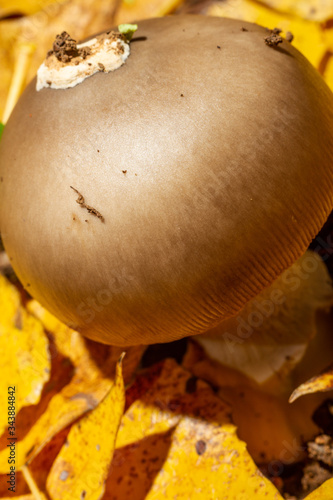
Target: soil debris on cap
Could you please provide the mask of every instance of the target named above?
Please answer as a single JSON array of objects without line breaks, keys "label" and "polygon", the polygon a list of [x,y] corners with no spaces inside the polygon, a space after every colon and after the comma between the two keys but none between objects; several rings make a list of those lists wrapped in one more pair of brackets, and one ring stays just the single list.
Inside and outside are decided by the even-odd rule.
[{"label": "soil debris on cap", "polygon": [[277,46],[278,44],[283,42],[283,40],[280,34],[282,31],[282,30],[278,28],[274,28],[272,29],[266,28],[269,34],[264,38],[265,43],[269,46]]},{"label": "soil debris on cap", "polygon": [[91,53],[91,49],[88,47],[77,48],[77,42],[65,31],[58,35],[53,43],[53,49],[47,53],[47,57],[54,55],[61,62],[66,63],[77,57],[82,57],[84,59]]},{"label": "soil debris on cap", "polygon": [[204,453],[206,450],[206,442],[202,440],[198,440],[200,441],[197,441],[195,446],[197,454],[200,455],[204,454]]},{"label": "soil debris on cap", "polygon": [[293,41],[294,37],[294,35],[292,33],[288,31],[286,34],[285,38],[287,42],[288,41],[290,44]]},{"label": "soil debris on cap", "polygon": [[99,212],[94,208],[86,204],[83,196],[78,190],[71,186],[70,186],[72,190],[76,192],[78,195],[78,197],[76,201],[81,207],[86,209],[87,211],[101,220],[101,222],[104,222],[105,220],[101,213]]}]

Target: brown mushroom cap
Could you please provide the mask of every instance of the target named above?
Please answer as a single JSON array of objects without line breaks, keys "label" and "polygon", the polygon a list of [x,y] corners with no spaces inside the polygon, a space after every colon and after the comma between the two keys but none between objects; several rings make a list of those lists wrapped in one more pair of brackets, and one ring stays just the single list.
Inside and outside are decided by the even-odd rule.
[{"label": "brown mushroom cap", "polygon": [[[268,32],[259,26],[234,20],[196,16],[178,16],[142,21],[131,45],[131,55],[120,69],[108,74],[98,73],[71,89],[35,91],[36,81],[29,85],[8,122],[0,145],[0,226],[5,246],[20,279],[32,295],[63,321],[74,326],[86,336],[108,344],[127,345],[168,341],[205,331],[238,311],[300,256],[323,224],[332,206],[333,184],[333,99],[329,89],[305,58],[286,41],[272,48],[263,41]],[[77,195],[70,186],[78,190],[87,203],[103,215],[104,222],[76,203]]]}]

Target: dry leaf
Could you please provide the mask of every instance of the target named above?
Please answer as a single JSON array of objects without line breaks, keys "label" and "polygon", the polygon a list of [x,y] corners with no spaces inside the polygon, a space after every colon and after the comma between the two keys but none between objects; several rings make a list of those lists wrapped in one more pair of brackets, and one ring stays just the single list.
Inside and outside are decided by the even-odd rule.
[{"label": "dry leaf", "polygon": [[28,466],[24,465],[21,469],[22,472],[24,477],[35,500],[47,500],[44,494],[40,491],[32,474]]},{"label": "dry leaf", "polygon": [[325,481],[322,485],[310,494],[306,496],[304,500],[332,500],[333,496],[333,479],[328,479],[330,480]]},{"label": "dry leaf", "polygon": [[331,391],[333,388],[333,368],[331,367],[323,373],[317,376],[312,377],[312,378],[295,389],[291,395],[289,401],[293,402],[301,396],[314,393]]},{"label": "dry leaf", "polygon": [[219,500],[223,498],[227,500],[255,498],[282,499],[275,488],[258,470],[246,450],[246,445],[237,438],[235,426],[230,422],[229,407],[216,396],[208,385],[201,381],[197,380],[171,360],[167,360],[140,377],[129,391],[128,398],[129,407],[122,420],[117,439],[116,449],[107,486],[105,498],[115,500],[129,498],[133,500],[173,499],[202,499]]},{"label": "dry leaf", "polygon": [[40,320],[46,330],[52,334],[58,352],[71,360],[77,371],[77,375],[90,381],[99,376],[101,371],[111,378],[121,353],[125,351],[126,355],[123,364],[123,375],[125,384],[129,383],[137,367],[147,346],[137,346],[126,348],[106,345],[91,341],[87,339],[61,322],[45,309],[35,300],[28,302],[27,309]]},{"label": "dry leaf", "polygon": [[200,350],[196,343],[190,343],[183,361],[184,366],[195,376],[208,381],[219,389],[218,394],[225,401],[229,403],[233,420],[236,426],[239,437],[245,441],[252,458],[259,464],[273,464],[272,466],[282,467],[286,463],[292,463],[302,460],[305,455],[305,449],[303,445],[304,439],[312,438],[318,430],[312,419],[312,415],[315,408],[322,403],[322,398],[316,396],[309,399],[301,400],[293,405],[288,404],[288,394],[270,394],[262,390],[260,386],[237,371],[221,365],[217,362],[206,357],[204,351]]},{"label": "dry leaf", "polygon": [[16,288],[0,275],[0,350],[2,354],[2,373],[0,385],[0,391],[2,395],[2,400],[0,416],[0,435],[8,425],[8,403],[9,391],[11,387],[10,400],[14,403],[16,416],[24,406],[38,403],[44,385],[50,375],[50,362],[48,348],[48,341],[40,321],[28,314],[21,304],[19,294]]},{"label": "dry leaf", "polygon": [[296,15],[301,18],[313,21],[323,22],[329,19],[333,18],[333,5],[331,0],[308,0],[304,1],[286,0],[262,0],[263,4],[273,9],[278,11],[282,14],[289,14]]},{"label": "dry leaf", "polygon": [[52,9],[54,4],[59,4],[64,3],[65,0],[0,0],[0,18],[8,16],[17,14],[26,15],[32,14],[42,9],[48,8]]},{"label": "dry leaf", "polygon": [[[29,463],[55,435],[85,413],[97,406],[98,402],[103,399],[113,383],[108,379],[96,380],[92,382],[78,380],[76,377],[63,390],[52,398],[46,410],[22,440],[17,443],[18,454],[16,462],[17,467],[21,467],[25,463]],[[7,469],[7,450],[5,449],[0,451],[0,472],[4,474]]]},{"label": "dry leaf", "polygon": [[[15,495],[23,497],[28,496],[29,497],[30,491],[21,471],[16,470],[15,481]],[[9,484],[7,483],[8,479],[8,467],[6,473],[0,476],[0,498],[2,499],[8,497],[12,500],[13,499],[13,493],[8,490]],[[16,496],[14,499],[16,500]],[[36,499],[31,499],[34,500]]]},{"label": "dry leaf", "polygon": [[[28,494],[26,495],[15,496],[14,498],[16,500],[36,500],[36,497],[32,494]],[[13,500],[13,496],[9,497],[2,497],[2,500]],[[42,494],[41,496],[43,500],[47,500],[45,496]]]},{"label": "dry leaf", "polygon": [[[311,252],[307,253],[254,300],[250,302],[238,316],[224,322],[213,330],[217,335],[194,337],[195,344],[190,344],[183,363],[195,376],[200,377],[220,388],[219,395],[230,404],[233,417],[241,439],[245,440],[252,456],[259,464],[278,460],[281,464],[302,460],[305,451],[302,445],[303,439],[311,439],[318,429],[311,419],[313,412],[323,401],[323,396],[319,394],[298,402],[293,406],[288,403],[289,395],[299,382],[320,371],[331,362],[333,343],[331,332],[331,318],[324,312],[315,316],[317,309],[324,309],[332,303],[332,285],[325,266],[319,257]],[[247,413],[243,408],[252,408]]]},{"label": "dry leaf", "polygon": [[117,371],[114,384],[109,393],[101,403],[92,411],[78,422],[73,425],[69,433],[65,444],[54,462],[47,481],[47,490],[52,499],[72,500],[74,498],[84,498],[88,500],[96,500],[102,497],[105,486],[105,482],[113,453],[118,429],[124,408],[125,396],[121,365],[122,357],[117,365]]},{"label": "dry leaf", "polygon": [[183,3],[183,0],[124,0],[119,3],[119,8],[116,13],[115,18],[115,25],[130,21],[163,16],[172,13],[177,7]]},{"label": "dry leaf", "polygon": [[[18,454],[16,464],[18,468],[24,464],[31,462],[54,436],[88,411],[96,407],[109,391],[113,381],[113,374],[118,359],[123,349],[119,347],[112,347],[86,340],[81,335],[67,327],[39,305],[36,301],[31,301],[28,305],[29,310],[38,318],[52,337],[56,346],[52,353],[53,365],[59,360],[58,375],[54,373],[52,380],[54,387],[48,388],[48,400],[46,408],[42,405],[42,413],[30,412],[29,416],[18,415],[19,427],[24,436],[17,442]],[[126,383],[130,381],[145,349],[142,345],[131,348],[126,348],[126,356],[124,362],[124,376]],[[7,473],[7,452],[5,442],[0,452],[0,473]],[[65,383],[63,387],[56,383],[58,377],[62,377]],[[67,380],[66,374],[67,370],[74,371],[71,379]]]}]

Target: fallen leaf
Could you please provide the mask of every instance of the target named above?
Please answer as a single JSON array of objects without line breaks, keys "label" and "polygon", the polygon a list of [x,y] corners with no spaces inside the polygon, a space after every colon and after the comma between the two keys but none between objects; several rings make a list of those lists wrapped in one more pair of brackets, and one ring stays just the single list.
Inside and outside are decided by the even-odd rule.
[{"label": "fallen leaf", "polygon": [[[15,500],[36,500],[36,497],[32,494],[28,494],[26,495],[14,496]],[[13,500],[13,496],[9,497],[2,497],[2,500]],[[45,496],[42,493],[42,498],[46,500],[47,500]]]},{"label": "fallen leaf", "polygon": [[0,350],[2,354],[2,364],[3,368],[0,384],[0,391],[2,395],[2,400],[0,416],[0,435],[8,425],[8,401],[12,402],[15,417],[24,406],[38,403],[45,383],[50,377],[50,362],[48,348],[48,341],[41,322],[26,312],[21,304],[19,294],[16,288],[0,275]]},{"label": "fallen leaf", "polygon": [[322,22],[327,20],[333,18],[333,3],[329,0],[309,0],[298,2],[293,1],[295,0],[262,0],[262,3],[268,7],[278,11],[282,14],[290,14],[298,16],[298,17],[312,21],[317,21]]},{"label": "fallen leaf", "polygon": [[[15,494],[19,497],[25,498],[27,495],[28,499],[30,495],[30,491],[21,471],[16,470],[15,479]],[[1,499],[5,498],[9,496],[11,500],[14,498],[16,500],[16,497],[14,497],[12,492],[8,490],[9,484],[7,483],[8,479],[8,475],[9,471],[7,467],[6,473],[0,475],[0,497]],[[36,499],[31,499],[34,500]]]},{"label": "fallen leaf", "polygon": [[[173,499],[223,499],[227,500],[257,498],[281,499],[280,495],[271,483],[262,476],[247,452],[245,443],[237,439],[235,426],[231,423],[228,405],[215,396],[211,388],[201,380],[193,381],[190,373],[178,366],[175,361],[168,360],[154,367],[137,379],[133,387],[129,390],[128,399],[129,406],[122,420],[117,439],[116,449],[107,486],[105,497],[114,500],[129,498],[133,500]],[[139,397],[130,403],[131,398]]]},{"label": "fallen leaf", "polygon": [[[328,308],[332,302],[332,285],[325,266],[319,257],[312,252],[308,252],[269,287],[246,306],[238,316],[222,323],[207,335],[193,337],[193,343],[189,343],[183,364],[194,376],[202,378],[218,388],[220,397],[230,404],[234,421],[237,426],[239,435],[247,444],[252,457],[260,464],[277,461],[281,464],[300,461],[306,452],[302,444],[304,440],[312,438],[318,430],[311,417],[314,411],[323,401],[323,395],[315,394],[290,406],[288,400],[290,394],[300,381],[319,372],[331,362],[333,343],[331,332],[331,316],[323,311],[319,315],[318,310]],[[252,408],[245,413],[244,408]]]},{"label": "fallen leaf", "polygon": [[0,0],[0,18],[19,14],[23,15],[27,15],[35,13],[42,9],[48,8],[52,8],[52,4],[60,4],[65,2],[65,0]]},{"label": "fallen leaf", "polygon": [[[18,468],[26,463],[30,463],[52,439],[57,434],[88,411],[96,407],[109,391],[113,383],[113,376],[116,364],[122,351],[126,352],[124,363],[124,377],[126,384],[130,381],[145,349],[144,345],[125,349],[101,344],[84,339],[79,333],[72,330],[54,317],[35,301],[31,301],[27,306],[30,312],[34,314],[53,338],[56,350],[52,352],[53,362],[60,361],[58,368],[60,374],[53,374],[53,387],[49,388],[49,400],[46,407],[42,406],[42,413],[34,420],[34,412],[29,412],[28,418],[18,415],[20,431],[25,431],[22,438],[17,442],[18,453],[16,464]],[[0,451],[0,473],[6,473],[8,455],[5,443]],[[61,388],[56,382],[58,377],[63,377],[66,381],[66,372],[71,366],[74,371],[71,379]],[[62,363],[67,360],[70,366],[65,368]]]},{"label": "fallen leaf", "polygon": [[122,352],[127,352],[123,364],[123,376],[126,385],[130,382],[146,348],[146,346],[121,347],[104,345],[84,338],[77,332],[61,322],[45,309],[36,301],[32,300],[28,304],[26,309],[40,320],[46,330],[51,333],[58,351],[64,356],[70,359],[76,368],[77,376],[90,381],[97,377],[102,373],[108,377],[112,378],[116,364]]},{"label": "fallen leaf", "polygon": [[317,397],[299,401],[294,407],[288,403],[288,394],[271,394],[266,392],[256,383],[239,372],[206,357],[204,353],[195,342],[190,342],[183,361],[184,367],[190,371],[196,377],[209,381],[214,387],[218,388],[217,394],[230,405],[230,410],[240,438],[246,442],[249,452],[256,463],[281,468],[288,464],[302,460],[305,455],[304,439],[312,438],[318,430],[312,419],[312,415],[315,408],[322,403],[322,399]]},{"label": "fallen leaf", "polygon": [[333,479],[328,479],[330,480],[325,481],[322,485],[310,494],[306,496],[304,500],[332,500],[333,496]]},{"label": "fallen leaf", "polygon": [[[46,410],[22,440],[17,442],[18,454],[16,464],[18,468],[26,463],[30,463],[50,440],[59,432],[76,420],[88,411],[94,408],[105,396],[113,383],[108,379],[96,380],[92,382],[82,381],[74,377],[71,383],[66,386],[63,390],[52,398]],[[7,459],[8,451],[5,449],[0,451],[0,472],[5,473],[7,469]]]},{"label": "fallen leaf", "polygon": [[119,8],[116,12],[115,17],[115,25],[125,22],[163,16],[172,13],[177,7],[183,3],[183,0],[125,0],[119,3]]},{"label": "fallen leaf", "polygon": [[32,474],[28,466],[24,465],[21,469],[22,472],[24,477],[35,500],[46,500],[46,498],[44,494],[40,491]]},{"label": "fallen leaf", "polygon": [[289,400],[291,403],[298,399],[301,396],[314,393],[331,391],[333,388],[333,368],[331,367],[323,373],[317,376],[312,377],[312,378],[295,389],[291,395]]},{"label": "fallen leaf", "polygon": [[87,500],[96,500],[102,497],[105,487],[105,482],[114,450],[117,433],[124,408],[125,395],[121,364],[122,357],[117,365],[117,371],[113,387],[103,401],[92,411],[72,426],[65,444],[54,462],[47,481],[47,490],[52,499],[72,500],[74,498],[83,498]]}]

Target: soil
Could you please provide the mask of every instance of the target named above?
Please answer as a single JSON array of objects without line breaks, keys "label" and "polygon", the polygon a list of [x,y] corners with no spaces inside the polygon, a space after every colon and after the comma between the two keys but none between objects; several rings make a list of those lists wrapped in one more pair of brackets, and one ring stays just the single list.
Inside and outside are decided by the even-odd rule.
[{"label": "soil", "polygon": [[91,51],[89,47],[86,47],[78,49],[77,45],[76,40],[72,39],[68,33],[65,31],[58,35],[57,35],[55,40],[53,44],[53,50],[48,52],[47,57],[49,57],[54,54],[56,58],[63,63],[67,63],[74,58],[81,57],[84,59],[89,55]]},{"label": "soil", "polygon": [[267,36],[264,39],[265,43],[270,46],[276,46],[284,41],[280,35],[272,34]]}]

